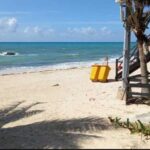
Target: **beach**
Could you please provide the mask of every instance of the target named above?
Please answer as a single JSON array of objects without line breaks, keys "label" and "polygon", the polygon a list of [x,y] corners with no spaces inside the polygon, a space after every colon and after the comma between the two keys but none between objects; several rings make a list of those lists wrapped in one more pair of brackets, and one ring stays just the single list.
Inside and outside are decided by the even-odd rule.
[{"label": "beach", "polygon": [[125,101],[117,99],[117,94],[118,88],[123,85],[121,81],[114,81],[115,73],[115,64],[110,64],[111,68],[109,76],[109,81],[106,83],[94,83],[90,81],[90,76],[91,68],[87,67],[76,68],[60,70],[49,70],[33,72],[27,72],[0,76],[0,98],[1,102],[0,109],[0,123],[1,127],[0,132],[0,148],[61,148],[67,149],[68,148],[135,148],[150,148],[150,141],[147,140],[139,134],[135,134],[131,135],[129,131],[125,129],[116,129],[109,123],[108,117],[119,117],[125,120],[128,118],[132,121],[139,119],[143,115],[148,116],[150,113],[149,106],[143,105],[132,105],[126,106]]},{"label": "beach", "polygon": [[24,0],[16,0],[10,1],[6,0],[2,0],[0,7],[0,85],[0,149],[101,149],[150,149],[150,63],[150,34],[148,30],[150,22],[150,0],[94,0],[40,0],[36,1]]}]

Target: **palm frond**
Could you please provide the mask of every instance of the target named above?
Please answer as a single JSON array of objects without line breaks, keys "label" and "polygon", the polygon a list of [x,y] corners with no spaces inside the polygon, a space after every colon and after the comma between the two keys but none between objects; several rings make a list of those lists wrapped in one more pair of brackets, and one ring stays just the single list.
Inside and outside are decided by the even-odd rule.
[{"label": "palm frond", "polygon": [[143,2],[142,3],[146,6],[150,6],[150,0],[139,0]]}]

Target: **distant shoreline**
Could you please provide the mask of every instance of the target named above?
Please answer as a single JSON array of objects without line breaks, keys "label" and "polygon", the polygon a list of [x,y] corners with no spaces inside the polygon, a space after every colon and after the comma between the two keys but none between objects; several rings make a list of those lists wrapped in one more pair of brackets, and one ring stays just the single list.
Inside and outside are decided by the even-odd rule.
[{"label": "distant shoreline", "polygon": [[[66,70],[76,69],[89,68],[94,64],[104,64],[100,61],[94,61],[96,62],[92,61],[94,62],[90,62],[86,64],[84,64],[85,63],[87,62],[83,62],[83,64],[81,64],[82,65],[75,64],[77,65],[68,66],[70,65],[66,66],[68,65],[65,66],[61,65],[63,66],[59,66],[59,63],[57,67],[57,65],[51,66],[47,66],[31,67],[20,67],[8,68],[1,70],[0,71],[0,76],[9,75],[22,74],[27,73],[31,73],[42,72],[51,71]],[[110,65],[115,65],[115,62],[111,61],[113,62],[109,62]]]}]

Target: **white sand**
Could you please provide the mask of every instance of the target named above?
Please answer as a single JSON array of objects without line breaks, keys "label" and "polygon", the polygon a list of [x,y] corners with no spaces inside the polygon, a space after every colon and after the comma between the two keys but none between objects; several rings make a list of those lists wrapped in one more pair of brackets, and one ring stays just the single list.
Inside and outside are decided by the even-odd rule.
[{"label": "white sand", "polygon": [[[148,116],[150,113],[149,106],[143,105],[134,105],[126,106],[124,101],[119,100],[116,98],[118,87],[122,85],[122,82],[117,82],[111,81],[107,83],[94,83],[90,81],[90,68],[85,68],[81,69],[76,69],[52,71],[47,71],[41,72],[20,74],[12,75],[0,76],[0,98],[1,102],[0,109],[0,123],[1,127],[0,132],[0,148],[150,148],[150,141],[146,141],[145,138],[137,134],[131,135],[129,131],[124,129],[116,129],[112,128],[108,120],[108,116],[116,117],[120,117],[124,119],[129,118],[133,119],[137,118],[143,114]],[[115,73],[113,65],[110,74],[109,79],[114,79],[114,73]],[[58,84],[60,86],[52,86]]]}]

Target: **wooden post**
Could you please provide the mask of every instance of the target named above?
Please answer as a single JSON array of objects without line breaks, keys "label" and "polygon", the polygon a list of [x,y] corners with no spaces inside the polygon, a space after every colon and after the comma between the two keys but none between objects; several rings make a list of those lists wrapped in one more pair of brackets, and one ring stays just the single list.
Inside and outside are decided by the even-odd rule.
[{"label": "wooden post", "polygon": [[116,75],[115,80],[118,81],[118,59],[116,59]]},{"label": "wooden post", "polygon": [[[123,90],[126,92],[127,92],[128,85],[129,69],[130,53],[130,45],[131,33],[130,29],[127,25],[126,19],[125,21],[125,26],[124,35],[124,39],[123,54],[123,71],[122,75],[123,85]],[[128,12],[128,8],[126,8],[126,18],[127,18],[129,14]],[[127,93],[125,93],[125,99],[125,101],[127,96],[126,95]]]}]

